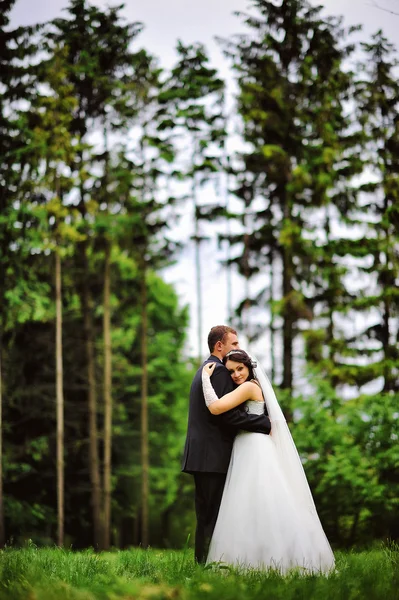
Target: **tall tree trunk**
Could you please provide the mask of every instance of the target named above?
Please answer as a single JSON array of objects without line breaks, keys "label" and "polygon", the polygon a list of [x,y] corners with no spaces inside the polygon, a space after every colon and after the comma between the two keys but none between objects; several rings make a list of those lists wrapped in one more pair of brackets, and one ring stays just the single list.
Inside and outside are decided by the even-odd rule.
[{"label": "tall tree trunk", "polygon": [[104,346],[104,511],[103,509],[104,519],[103,526],[104,530],[103,549],[108,549],[110,545],[111,517],[111,463],[112,441],[112,374],[111,369],[112,359],[111,336],[110,291],[110,281],[111,277],[110,270],[110,243],[106,239],[105,252],[104,283],[104,301],[103,324]]},{"label": "tall tree trunk", "polygon": [[356,507],[356,511],[353,517],[353,520],[347,542],[347,547],[353,547],[353,546],[355,542],[358,525],[360,516],[360,509]]},{"label": "tall tree trunk", "polygon": [[272,248],[269,255],[270,275],[270,293],[269,297],[270,309],[270,349],[271,371],[271,382],[273,383],[275,379],[275,367],[276,363],[275,356],[275,323],[273,303],[274,301],[274,254]]},{"label": "tall tree trunk", "polygon": [[149,450],[148,427],[148,369],[147,365],[148,355],[148,343],[147,339],[148,321],[147,298],[146,266],[143,259],[141,270],[142,281],[141,290],[141,366],[142,370],[141,389],[141,446],[142,478],[141,501],[141,544],[145,549],[148,545],[149,540],[148,523],[149,482]]},{"label": "tall tree trunk", "polygon": [[[327,334],[326,341],[329,352],[329,358],[332,364],[336,364],[336,354],[334,346],[335,333],[334,318],[336,307],[336,303],[334,299],[334,292],[337,284],[336,275],[331,274],[328,279],[329,287],[333,294],[330,293],[327,300],[327,306],[328,322],[326,330]],[[331,242],[331,218],[329,212],[329,207],[327,207],[325,230],[326,234],[326,240],[328,244]],[[331,375],[331,384],[335,390],[339,383],[339,377],[336,375]],[[331,412],[334,417],[337,409],[335,402],[331,402]],[[330,256],[328,259],[330,267],[332,265],[332,259]]]},{"label": "tall tree trunk", "polygon": [[[390,329],[391,309],[389,294],[390,287],[394,281],[388,283],[385,276],[383,286],[383,304],[382,327],[382,342],[384,358],[384,369],[383,367],[384,384],[383,391],[388,392],[395,389],[393,373],[390,363],[394,362],[391,353],[391,333]],[[384,241],[388,248],[390,244],[390,239],[388,226],[385,225],[383,229]],[[388,214],[390,204],[387,196],[385,196],[384,203],[384,215]],[[386,252],[385,255],[385,262],[387,269],[391,258],[393,264],[396,260]]]},{"label": "tall tree trunk", "polygon": [[[282,248],[283,255],[283,298],[285,304],[283,318],[283,375],[282,388],[291,391],[293,387],[293,350],[294,322],[295,318],[293,310],[292,301],[293,286],[292,283],[294,274],[292,248],[291,241],[288,241]],[[284,205],[284,218],[288,221],[292,221],[291,208],[289,203],[289,199],[285,198]],[[286,413],[287,420],[291,420],[292,414],[290,406],[287,406]]]},{"label": "tall tree trunk", "polygon": [[61,270],[61,258],[57,247],[55,253],[56,315],[56,410],[57,432],[57,504],[58,526],[57,542],[59,546],[63,546],[64,542],[64,407],[63,384],[63,359],[62,336],[62,293]]},{"label": "tall tree trunk", "polygon": [[[196,290],[197,298],[197,348],[198,352],[197,359],[199,365],[202,361],[202,353],[201,351],[203,339],[202,326],[202,313],[203,309],[202,304],[202,279],[201,266],[200,243],[201,241],[199,228],[198,209],[197,187],[196,180],[196,174],[194,171],[192,182],[192,194],[194,209],[194,229],[195,257]],[[195,144],[192,159],[192,164],[194,167],[197,153],[196,145]]]},{"label": "tall tree trunk", "polygon": [[294,317],[291,305],[291,296],[293,291],[292,282],[293,269],[292,268],[292,257],[291,250],[286,247],[283,250],[283,296],[286,304],[285,305],[283,320],[283,377],[282,388],[291,390],[293,386],[293,331]]},{"label": "tall tree trunk", "polygon": [[[92,314],[92,301],[89,283],[90,279],[88,256],[87,249],[88,243],[85,239],[80,245],[80,256],[82,271],[81,299],[83,316],[84,336],[86,355],[87,380],[88,390],[88,424],[89,446],[89,471],[91,491],[91,502],[93,526],[93,544],[96,550],[101,547],[103,540],[101,505],[101,483],[99,459],[97,417],[97,396],[95,370],[94,339],[94,332]],[[80,200],[79,209],[84,220],[86,219],[86,210],[84,198],[85,194],[83,181],[80,180]],[[80,163],[84,164],[83,150],[80,154]]]},{"label": "tall tree trunk", "polygon": [[241,318],[241,327],[248,342],[250,344],[252,340],[252,337],[250,329],[250,310],[251,306],[250,299],[250,265],[249,260],[250,250],[249,246],[250,242],[250,227],[251,225],[249,215],[250,206],[253,199],[253,190],[248,184],[244,193],[244,200],[245,206],[242,220],[244,232],[243,239],[242,269],[244,280],[244,303],[242,307]]},{"label": "tall tree trunk", "polygon": [[[242,309],[242,327],[244,334],[248,340],[248,342],[251,342],[250,325],[250,284],[249,280],[250,276],[249,271],[249,235],[247,230],[244,235],[243,265],[244,279],[244,297],[245,295],[244,305]],[[246,221],[246,216],[244,216],[244,227],[247,228]]]},{"label": "tall tree trunk", "polygon": [[4,547],[5,543],[4,513],[3,494],[3,457],[2,434],[3,431],[2,426],[2,408],[3,404],[2,389],[2,361],[1,363],[2,355],[2,332],[0,329],[0,548]]},{"label": "tall tree trunk", "polygon": [[383,391],[388,392],[394,389],[393,382],[392,374],[392,370],[389,365],[389,361],[391,357],[390,338],[390,304],[388,299],[384,293],[384,298],[383,302],[384,306],[382,320],[382,340],[384,359],[384,366],[383,370],[384,378],[384,384]]},{"label": "tall tree trunk", "polygon": [[[231,228],[230,220],[227,216],[226,231],[227,235],[226,250],[226,277],[227,299],[227,321],[230,326],[232,326],[233,310],[232,287],[232,266],[230,262],[231,256],[231,246],[230,242]],[[229,164],[227,153],[224,157],[224,163],[226,167],[225,178],[225,187],[224,191],[225,195],[225,208],[227,215],[229,211],[229,198],[230,194],[229,187],[229,174],[227,171]]]},{"label": "tall tree trunk", "polygon": [[83,313],[88,383],[88,398],[89,454],[89,466],[91,489],[91,499],[93,519],[93,540],[95,548],[101,547],[102,539],[101,512],[101,489],[99,463],[98,442],[97,413],[97,396],[95,376],[94,337],[93,330],[91,298],[89,286],[88,273],[88,264],[86,242],[82,242],[81,251],[83,267],[82,305]]},{"label": "tall tree trunk", "polygon": [[202,363],[202,353],[201,351],[203,338],[202,327],[202,281],[201,266],[200,243],[199,222],[197,214],[198,207],[197,200],[197,196],[195,178],[194,174],[193,191],[195,218],[195,229],[194,233],[195,249],[195,263],[196,281],[197,303],[197,334],[198,356],[198,364]]}]

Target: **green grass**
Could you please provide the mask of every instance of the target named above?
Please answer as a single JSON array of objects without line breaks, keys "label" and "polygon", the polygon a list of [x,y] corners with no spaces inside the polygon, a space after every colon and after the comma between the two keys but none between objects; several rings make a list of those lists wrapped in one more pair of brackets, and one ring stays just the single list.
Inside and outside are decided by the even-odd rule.
[{"label": "green grass", "polygon": [[328,577],[318,576],[301,576],[296,572],[284,577],[273,571],[267,572],[252,571],[244,574],[228,569],[206,568],[194,565],[192,551],[134,550],[96,554],[90,551],[78,552],[56,549],[38,549],[32,546],[24,549],[7,549],[0,553],[0,600],[218,600],[222,598],[228,600],[307,600],[311,599],[332,600],[399,600],[399,548],[393,546],[360,553],[336,553],[337,571]]}]

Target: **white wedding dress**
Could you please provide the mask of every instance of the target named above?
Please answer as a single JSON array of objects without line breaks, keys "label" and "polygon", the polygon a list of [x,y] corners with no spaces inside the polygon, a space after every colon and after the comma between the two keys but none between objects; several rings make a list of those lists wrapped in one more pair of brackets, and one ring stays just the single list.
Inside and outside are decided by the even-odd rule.
[{"label": "white wedding dress", "polygon": [[[261,569],[278,569],[282,574],[293,568],[298,568],[304,573],[328,573],[334,568],[334,556],[319,520],[301,463],[295,465],[297,452],[289,432],[279,431],[279,427],[287,427],[286,422],[274,422],[276,439],[273,439],[273,419],[271,435],[241,431],[235,439],[220,508],[206,563],[220,562],[239,567]],[[248,412],[260,414],[264,413],[264,402],[250,401],[245,402]],[[282,440],[289,456],[278,445]],[[289,477],[291,468],[293,476]]]}]

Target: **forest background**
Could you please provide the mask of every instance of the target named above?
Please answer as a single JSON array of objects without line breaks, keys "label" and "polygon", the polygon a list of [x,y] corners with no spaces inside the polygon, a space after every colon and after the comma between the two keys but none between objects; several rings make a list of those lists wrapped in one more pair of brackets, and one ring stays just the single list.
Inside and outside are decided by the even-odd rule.
[{"label": "forest background", "polygon": [[[15,0],[1,0],[0,241],[0,398],[1,402],[0,543],[62,544],[75,547],[184,546],[194,526],[192,480],[180,472],[190,381],[203,352],[203,296],[208,293],[202,279],[208,268],[201,258],[210,236],[219,243],[224,258],[220,272],[229,300],[225,318],[239,329],[264,360],[294,434],[326,533],[335,547],[349,547],[398,538],[399,456],[398,444],[399,388],[399,242],[399,96],[397,52],[381,31],[363,40],[360,32],[304,0],[253,1],[248,14],[236,16],[242,35],[220,40],[235,80],[233,102],[204,45],[177,43],[176,62],[170,69],[140,43],[141,23],[125,20],[122,7],[100,8],[84,0],[72,0],[63,16],[35,27],[12,27],[9,19]],[[192,230],[193,266],[187,276],[195,282],[197,352],[192,356],[193,332],[188,343],[189,312],[165,277],[165,269],[183,253],[182,240],[187,229]],[[240,280],[240,302],[233,306],[234,290]]]}]

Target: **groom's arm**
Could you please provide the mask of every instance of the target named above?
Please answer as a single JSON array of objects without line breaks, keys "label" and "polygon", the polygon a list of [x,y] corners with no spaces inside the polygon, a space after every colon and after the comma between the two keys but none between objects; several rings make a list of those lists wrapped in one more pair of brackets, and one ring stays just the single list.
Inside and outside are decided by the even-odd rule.
[{"label": "groom's arm", "polygon": [[[247,413],[243,405],[241,405],[217,416],[223,424],[239,429],[254,432],[269,434],[271,430],[271,425],[269,417],[265,414],[259,415]],[[231,377],[226,369],[216,368],[212,377],[212,385],[216,393],[219,398],[232,391],[234,387],[232,383]]]}]

